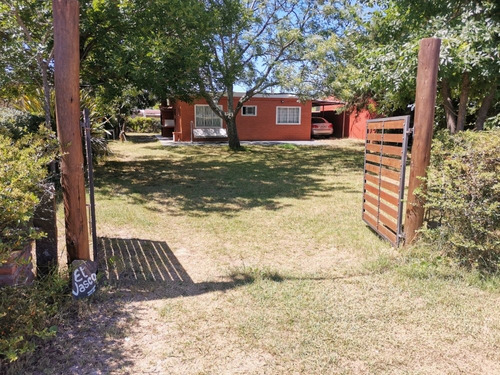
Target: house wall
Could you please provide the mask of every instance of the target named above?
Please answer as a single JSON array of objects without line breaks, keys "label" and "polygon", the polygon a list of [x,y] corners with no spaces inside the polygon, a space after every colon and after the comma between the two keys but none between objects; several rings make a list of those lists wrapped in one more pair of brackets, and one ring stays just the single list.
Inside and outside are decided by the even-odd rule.
[{"label": "house wall", "polygon": [[[285,97],[281,98],[277,97],[255,97],[244,104],[257,106],[257,116],[242,116],[241,111],[236,118],[237,128],[239,139],[243,141],[264,140],[309,140],[311,136],[311,102],[299,103],[297,98]],[[175,103],[175,130],[174,134],[176,140],[187,141],[191,141],[191,122],[195,123],[195,110],[194,105],[199,104],[206,104],[205,99],[200,99],[191,104],[180,102]],[[278,106],[293,107],[301,107],[301,121],[300,125],[280,125],[276,124],[276,112]],[[222,98],[219,104],[223,106],[223,110],[227,110],[228,106],[227,98]],[[240,98],[234,98],[234,105],[235,107]],[[224,122],[222,127],[227,128]]]},{"label": "house wall", "polygon": [[365,109],[359,111],[355,109],[350,111],[346,117],[347,136],[350,138],[365,139],[366,133],[366,120],[372,119],[376,117],[375,114],[371,113]]}]

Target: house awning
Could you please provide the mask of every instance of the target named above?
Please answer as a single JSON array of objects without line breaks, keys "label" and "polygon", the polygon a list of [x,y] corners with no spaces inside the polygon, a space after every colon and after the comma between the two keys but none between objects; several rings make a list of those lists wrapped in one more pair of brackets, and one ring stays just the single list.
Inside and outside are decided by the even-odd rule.
[{"label": "house awning", "polygon": [[341,101],[335,100],[312,100],[312,106],[318,106],[337,105],[344,105],[345,103]]}]

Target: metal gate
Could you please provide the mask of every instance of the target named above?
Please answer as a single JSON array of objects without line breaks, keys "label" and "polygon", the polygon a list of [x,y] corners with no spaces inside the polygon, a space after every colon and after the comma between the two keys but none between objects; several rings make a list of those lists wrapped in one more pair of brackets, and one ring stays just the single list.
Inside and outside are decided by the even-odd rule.
[{"label": "metal gate", "polygon": [[405,173],[410,116],[404,116],[370,120],[367,121],[366,134],[364,168],[363,201],[362,219],[376,232],[397,247],[403,238],[402,223]]}]

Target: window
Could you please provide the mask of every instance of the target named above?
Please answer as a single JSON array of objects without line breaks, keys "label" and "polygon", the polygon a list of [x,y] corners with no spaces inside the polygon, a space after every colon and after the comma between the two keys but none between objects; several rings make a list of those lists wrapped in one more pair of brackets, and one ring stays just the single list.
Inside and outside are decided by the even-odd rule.
[{"label": "window", "polygon": [[300,125],[301,109],[300,107],[277,107],[276,114],[276,124],[291,125]]},{"label": "window", "polygon": [[[208,105],[195,105],[195,128],[222,128],[222,119],[216,115]],[[220,104],[218,108],[223,108]]]},{"label": "window", "polygon": [[257,114],[257,106],[243,106],[242,109],[242,116],[256,116]]}]

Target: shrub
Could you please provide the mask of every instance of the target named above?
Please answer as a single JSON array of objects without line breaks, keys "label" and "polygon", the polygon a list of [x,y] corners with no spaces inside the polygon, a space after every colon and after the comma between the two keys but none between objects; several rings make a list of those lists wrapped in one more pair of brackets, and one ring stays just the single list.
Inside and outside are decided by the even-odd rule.
[{"label": "shrub", "polygon": [[[86,109],[88,109],[89,113],[91,140],[91,147],[93,160],[96,164],[101,157],[102,157],[110,154],[110,150],[108,145],[107,136],[111,134],[105,127],[109,120],[104,116],[103,116],[99,107],[98,101],[88,90],[80,90],[80,105],[82,112]],[[85,152],[85,146],[84,148],[84,154]]]},{"label": "shrub", "polygon": [[0,369],[3,362],[12,362],[17,360],[20,355],[33,351],[40,341],[54,336],[57,331],[57,318],[63,308],[71,299],[69,292],[68,280],[62,278],[55,273],[40,281],[36,281],[29,287],[6,287],[0,289]]},{"label": "shrub", "polygon": [[126,118],[126,124],[127,128],[134,132],[143,133],[150,133],[159,132],[160,128],[160,121],[155,119],[144,117],[137,117],[133,118]]},{"label": "shrub", "polygon": [[425,199],[429,227],[422,231],[424,239],[445,253],[457,258],[462,265],[488,272],[499,272],[500,266],[500,129],[490,131],[480,132],[467,131],[451,136],[444,132],[438,133],[433,142],[431,160],[426,180],[428,185],[426,193],[420,193]]},{"label": "shrub", "polygon": [[27,134],[32,133],[37,131],[41,123],[44,123],[44,118],[14,109],[8,108],[0,108],[0,133],[15,139],[18,139]]},{"label": "shrub", "polygon": [[35,208],[39,201],[38,195],[43,189],[43,182],[48,173],[46,165],[56,157],[57,149],[57,143],[52,133],[45,128],[41,128],[39,132],[25,135],[19,139],[15,140],[7,136],[0,134],[0,262],[8,257],[10,250],[21,247],[26,241],[40,237],[31,223]]}]

